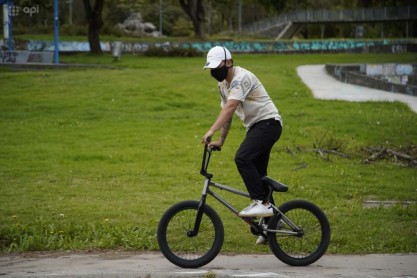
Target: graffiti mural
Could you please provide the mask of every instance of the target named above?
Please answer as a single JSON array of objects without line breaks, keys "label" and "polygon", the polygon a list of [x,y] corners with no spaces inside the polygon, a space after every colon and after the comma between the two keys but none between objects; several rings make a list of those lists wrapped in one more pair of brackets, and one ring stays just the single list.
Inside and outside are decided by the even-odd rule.
[{"label": "graffiti mural", "polygon": [[[382,40],[327,40],[305,41],[288,41],[266,42],[238,42],[228,41],[206,42],[128,42],[122,43],[122,50],[126,53],[141,53],[145,52],[150,48],[160,48],[168,50],[172,48],[191,48],[204,53],[214,46],[219,45],[228,48],[231,52],[238,53],[291,53],[295,52],[300,53],[323,52],[336,52],[351,51],[367,49],[374,47],[389,47],[391,52],[398,52],[406,50],[408,45],[415,45],[417,42],[410,40],[391,40],[386,39]],[[90,50],[88,42],[59,42],[59,48],[60,52],[87,52]],[[32,51],[54,51],[54,43],[50,41],[32,41],[27,42],[26,49]],[[108,42],[102,42],[101,47],[104,52],[110,52],[112,48],[112,43]]]},{"label": "graffiti mural", "polygon": [[413,73],[413,66],[409,64],[397,64],[395,70],[395,74],[398,75],[412,75]]},{"label": "graffiti mural", "polygon": [[[89,43],[87,42],[59,42],[58,48],[59,47],[59,52],[89,52],[90,50]],[[27,42],[26,46],[27,50],[32,51],[54,51],[55,47],[54,42],[50,41],[45,41],[31,40]],[[106,42],[101,42],[100,44],[103,51],[108,52],[111,50],[110,43]]]},{"label": "graffiti mural", "polygon": [[18,52],[14,51],[0,51],[0,63],[16,63],[17,61],[17,57],[19,54]]},{"label": "graffiti mural", "polygon": [[414,71],[415,71],[412,64],[403,64],[387,63],[385,64],[367,64],[365,65],[366,69],[365,71],[366,75],[371,76],[406,76],[415,74]]},{"label": "graffiti mural", "polygon": [[28,51],[0,51],[0,64],[17,64],[26,63],[30,55],[30,52]]},{"label": "graffiti mural", "polygon": [[52,63],[53,57],[53,52],[47,51],[40,52],[22,51],[0,51],[0,64],[14,64],[37,63]]}]

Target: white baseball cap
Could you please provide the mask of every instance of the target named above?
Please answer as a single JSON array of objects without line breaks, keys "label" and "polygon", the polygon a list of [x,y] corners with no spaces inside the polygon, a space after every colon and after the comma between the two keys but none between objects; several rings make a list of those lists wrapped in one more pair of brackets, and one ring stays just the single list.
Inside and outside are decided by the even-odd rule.
[{"label": "white baseball cap", "polygon": [[204,69],[209,68],[213,69],[218,67],[222,61],[232,59],[232,57],[230,51],[224,47],[218,46],[214,46],[216,47],[211,48],[207,54],[207,63],[205,64]]}]

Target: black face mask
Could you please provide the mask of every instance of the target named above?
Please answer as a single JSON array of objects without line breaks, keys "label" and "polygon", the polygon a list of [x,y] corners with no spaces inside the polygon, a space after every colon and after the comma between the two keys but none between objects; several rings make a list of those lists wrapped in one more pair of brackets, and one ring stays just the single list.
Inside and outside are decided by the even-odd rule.
[{"label": "black face mask", "polygon": [[221,82],[226,79],[228,73],[228,69],[230,69],[225,65],[223,65],[223,66],[219,68],[211,69],[211,76],[217,80],[219,82]]}]

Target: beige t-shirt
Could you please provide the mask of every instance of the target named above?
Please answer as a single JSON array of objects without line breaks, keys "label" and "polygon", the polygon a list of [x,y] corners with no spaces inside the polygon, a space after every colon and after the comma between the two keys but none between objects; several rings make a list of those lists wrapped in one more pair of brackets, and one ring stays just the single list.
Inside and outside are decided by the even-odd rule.
[{"label": "beige t-shirt", "polygon": [[280,121],[282,126],[282,120],[278,110],[272,101],[270,97],[261,83],[253,73],[241,67],[235,66],[234,69],[234,77],[230,85],[225,80],[218,83],[219,89],[221,96],[221,106],[223,107],[227,100],[232,99],[240,101],[240,103],[235,112],[235,113],[242,121],[247,130],[254,124],[260,121],[273,118]]}]

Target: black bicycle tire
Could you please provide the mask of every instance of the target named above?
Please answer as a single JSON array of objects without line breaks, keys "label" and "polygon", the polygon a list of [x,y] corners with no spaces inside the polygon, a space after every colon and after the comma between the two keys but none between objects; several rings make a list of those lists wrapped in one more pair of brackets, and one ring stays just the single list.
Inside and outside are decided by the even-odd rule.
[{"label": "black bicycle tire", "polygon": [[[172,206],[166,211],[159,221],[157,232],[157,239],[160,250],[167,259],[172,263],[183,268],[197,268],[206,265],[214,259],[220,251],[224,240],[224,229],[222,221],[216,212],[209,206],[206,203],[203,208],[203,217],[206,215],[213,225],[215,234],[213,243],[209,250],[199,257],[192,259],[187,259],[179,257],[171,248],[166,236],[167,229],[170,222],[178,213],[187,210],[195,210],[195,216],[200,203],[197,201],[184,201]],[[194,225],[193,221],[192,225]]]},{"label": "black bicycle tire", "polygon": [[[272,232],[268,232],[268,242],[271,250],[280,261],[292,266],[306,266],[312,264],[322,257],[322,256],[326,251],[330,242],[330,237],[331,231],[329,222],[324,212],[316,205],[306,200],[293,200],[283,204],[278,208],[285,216],[290,210],[301,209],[309,211],[317,219],[320,224],[321,234],[320,242],[315,250],[305,257],[294,257],[281,248],[277,234]],[[277,226],[281,217],[280,215],[275,215],[269,220],[268,229],[275,229]],[[295,222],[296,225],[301,224]],[[305,233],[310,232],[306,230]]]}]

